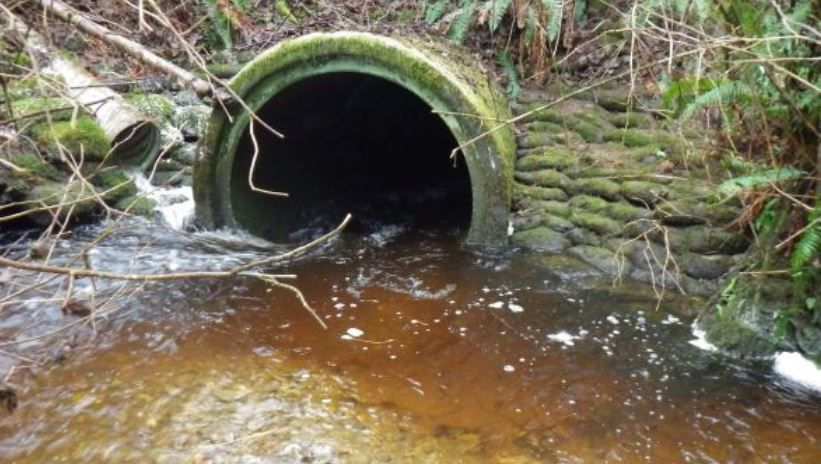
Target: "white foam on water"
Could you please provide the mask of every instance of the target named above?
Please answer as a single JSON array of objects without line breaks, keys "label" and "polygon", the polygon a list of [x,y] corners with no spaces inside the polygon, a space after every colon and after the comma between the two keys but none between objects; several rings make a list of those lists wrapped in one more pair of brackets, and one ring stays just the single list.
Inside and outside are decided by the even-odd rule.
[{"label": "white foam on water", "polygon": [[511,312],[515,313],[519,313],[524,311],[524,308],[520,305],[513,303],[508,303],[508,308]]},{"label": "white foam on water", "polygon": [[791,381],[799,384],[807,388],[821,392],[821,368],[813,362],[797,352],[780,352],[775,355],[773,369],[779,375]]},{"label": "white foam on water", "polygon": [[496,302],[490,304],[487,306],[493,309],[500,309],[504,307],[504,302],[500,301],[496,301]]},{"label": "white foam on water", "polygon": [[565,331],[560,331],[553,334],[548,334],[547,338],[553,341],[565,344],[567,346],[575,346],[575,340],[581,339],[582,337],[577,335],[573,335]]},{"label": "white foam on water", "polygon": [[346,334],[352,337],[360,337],[360,336],[364,335],[364,331],[358,328],[354,327],[353,327],[346,330]]},{"label": "white foam on water", "polygon": [[689,341],[690,344],[700,349],[707,351],[716,351],[719,349],[706,339],[706,331],[699,329],[695,322],[692,327],[692,332],[695,338]]},{"label": "white foam on water", "polygon": [[150,183],[149,179],[139,172],[131,172],[127,174],[133,181],[138,191],[144,194],[144,196],[155,201],[157,205],[156,210],[159,212],[165,223],[175,230],[182,230],[187,224],[194,213],[194,205],[193,192],[191,186],[185,186],[168,188],[155,186]]}]

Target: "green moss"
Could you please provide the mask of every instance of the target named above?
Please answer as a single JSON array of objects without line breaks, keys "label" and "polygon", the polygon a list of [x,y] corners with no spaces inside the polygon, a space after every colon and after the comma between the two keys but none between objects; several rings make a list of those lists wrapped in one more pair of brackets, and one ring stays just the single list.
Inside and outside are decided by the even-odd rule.
[{"label": "green moss", "polygon": [[115,203],[114,207],[119,210],[123,211],[127,211],[132,214],[142,216],[149,217],[155,215],[156,206],[156,202],[152,199],[144,197],[127,196],[120,199]]},{"label": "green moss", "polygon": [[571,181],[567,176],[558,171],[550,169],[543,169],[543,170],[528,172],[518,172],[515,174],[515,178],[524,184],[535,185],[540,187],[557,188],[566,188],[570,185]]},{"label": "green moss", "polygon": [[40,177],[52,180],[59,180],[64,176],[54,165],[34,154],[11,154],[7,156],[7,160],[19,167],[23,168]]},{"label": "green moss", "polygon": [[651,121],[650,117],[641,113],[630,112],[626,113],[611,113],[608,117],[609,122],[618,128],[624,129],[637,128],[646,128],[651,125]]},{"label": "green moss", "polygon": [[613,201],[620,199],[620,188],[619,184],[610,180],[601,178],[587,178],[583,179],[579,179],[573,182],[572,189],[576,192],[590,195],[594,195]]},{"label": "green moss", "polygon": [[112,170],[106,170],[96,174],[92,180],[95,185],[99,186],[102,191],[112,190],[104,196],[106,202],[110,204],[115,204],[123,198],[135,195],[137,191],[136,187],[133,181],[126,176],[122,171]]},{"label": "green moss", "polygon": [[643,203],[646,205],[652,205],[669,196],[668,190],[665,186],[655,183],[647,181],[627,181],[622,183],[620,189],[621,193],[626,199]]},{"label": "green moss", "polygon": [[566,218],[570,216],[570,208],[568,204],[563,202],[553,201],[544,201],[540,202],[537,209],[544,211],[550,214]]},{"label": "green moss", "polygon": [[605,141],[620,142],[629,148],[640,147],[656,147],[656,151],[661,150],[669,154],[679,154],[682,150],[682,145],[678,137],[667,132],[641,129],[616,129],[607,132],[604,137]]},{"label": "green moss", "polygon": [[574,209],[578,209],[589,212],[599,212],[603,211],[607,208],[609,203],[604,199],[594,196],[583,194],[572,196],[569,202],[570,207]]},{"label": "green moss", "polygon": [[621,234],[623,226],[620,223],[609,218],[598,214],[578,211],[574,211],[570,216],[570,220],[575,224],[593,231],[602,235],[617,235]]},{"label": "green moss", "polygon": [[561,170],[573,166],[577,163],[577,157],[569,150],[563,147],[547,147],[539,153],[526,155],[518,160],[516,164],[517,169],[523,171],[534,171],[544,169],[552,169]]},{"label": "green moss", "polygon": [[[68,119],[72,116],[73,110],[70,103],[63,99],[58,97],[31,97],[29,98],[24,98],[11,101],[11,106],[15,117],[18,117],[42,113],[50,112],[50,116],[55,120],[63,120]],[[82,109],[78,110],[82,113]]]},{"label": "green moss", "polygon": [[605,213],[610,217],[623,222],[627,222],[649,217],[652,213],[652,211],[644,208],[639,208],[625,202],[621,201],[608,204]]},{"label": "green moss", "polygon": [[542,200],[567,201],[567,195],[563,190],[555,188],[548,188],[523,185],[517,182],[518,183],[514,183],[514,199],[518,202],[528,199]]},{"label": "green moss", "polygon": [[[48,207],[56,207],[51,211],[38,211],[30,215],[31,219],[42,225],[49,224],[53,218],[52,213],[57,212],[58,205],[66,205],[59,208],[61,220],[65,220],[69,211],[71,211],[71,218],[75,220],[85,220],[98,211],[99,203],[93,198],[93,193],[89,187],[80,182],[76,181],[68,185],[57,182],[51,182],[36,186],[28,193],[26,200]],[[68,205],[73,204],[73,208]]]},{"label": "green moss", "polygon": [[555,215],[549,214],[544,214],[541,221],[540,225],[542,225],[559,232],[565,232],[570,230],[574,227],[573,223],[563,217]]},{"label": "green moss", "polygon": [[533,249],[556,252],[564,249],[570,246],[570,242],[562,234],[547,227],[542,226],[531,229],[525,231],[515,232],[511,238],[511,242],[515,245]]},{"label": "green moss", "polygon": [[755,327],[737,316],[732,315],[733,311],[724,311],[715,318],[709,326],[706,332],[706,340],[723,350],[742,357],[757,356],[771,353],[775,347],[769,339],[759,334]]},{"label": "green moss", "polygon": [[82,152],[86,160],[97,161],[101,160],[110,152],[111,146],[102,129],[91,117],[81,116],[72,121],[64,121],[56,122],[51,125],[42,124],[34,129],[37,141],[49,151],[53,153],[59,153],[58,143],[78,158]]},{"label": "green moss", "polygon": [[159,122],[171,122],[174,114],[174,104],[168,97],[156,94],[127,94],[123,98],[144,114],[149,117]]}]

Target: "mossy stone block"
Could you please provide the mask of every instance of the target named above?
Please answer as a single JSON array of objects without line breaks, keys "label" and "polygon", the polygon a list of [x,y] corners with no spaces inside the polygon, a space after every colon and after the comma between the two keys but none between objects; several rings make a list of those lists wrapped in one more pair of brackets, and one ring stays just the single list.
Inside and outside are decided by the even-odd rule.
[{"label": "mossy stone block", "polygon": [[62,146],[76,157],[79,158],[82,152],[85,159],[91,161],[100,161],[105,158],[112,148],[104,132],[94,119],[87,116],[81,116],[73,120],[55,122],[51,125],[45,124],[38,125],[34,130],[38,142],[48,150],[56,155],[59,151],[58,144]]},{"label": "mossy stone block", "polygon": [[[48,113],[53,120],[65,120],[71,118],[72,114],[74,110],[69,102],[59,97],[31,97],[11,101],[11,107],[15,117],[25,116],[42,113]],[[83,114],[82,108],[78,108],[79,114]]]},{"label": "mossy stone block", "polygon": [[535,171],[545,169],[563,170],[576,164],[578,159],[571,151],[563,147],[550,147],[541,152],[527,155],[519,159],[516,164],[516,168],[521,171]]},{"label": "mossy stone block", "polygon": [[565,201],[567,200],[567,194],[562,190],[558,188],[549,188],[527,185],[523,185],[519,183],[514,183],[514,201],[519,202],[524,202],[528,199],[544,200]]},{"label": "mossy stone block", "polygon": [[582,194],[573,196],[569,201],[570,208],[582,210],[589,212],[601,212],[608,208],[608,202],[602,198],[584,194]]},{"label": "mossy stone block", "polygon": [[620,191],[623,197],[629,201],[636,202],[649,206],[655,204],[669,196],[669,190],[664,186],[653,182],[645,181],[626,181],[621,184]]},{"label": "mossy stone block", "polygon": [[[722,229],[702,225],[683,228],[670,228],[667,234],[668,240],[675,251],[680,252],[688,251],[700,254],[724,254],[731,255],[741,253],[749,247],[749,240],[741,234]],[[654,238],[660,243],[664,238],[659,231]]]},{"label": "mossy stone block", "polygon": [[606,215],[614,219],[624,222],[633,221],[639,219],[652,217],[653,211],[646,208],[637,207],[623,201],[620,201],[608,204],[604,211]]},{"label": "mossy stone block", "polygon": [[597,196],[604,198],[611,201],[616,201],[620,199],[620,188],[619,184],[610,180],[601,178],[585,178],[574,181],[571,187],[574,192]]},{"label": "mossy stone block", "polygon": [[569,240],[562,234],[544,226],[540,226],[529,230],[515,232],[511,238],[511,242],[515,245],[531,249],[554,252],[561,251],[570,246]]},{"label": "mossy stone block", "polygon": [[543,214],[542,217],[541,225],[548,227],[556,231],[561,232],[566,232],[574,228],[573,223],[563,217],[550,214]]},{"label": "mossy stone block", "polygon": [[576,227],[566,233],[567,236],[574,245],[578,245],[601,246],[603,242],[602,238],[595,233],[587,229],[580,227]]},{"label": "mossy stone block", "polygon": [[651,126],[651,118],[645,114],[634,112],[629,112],[625,113],[611,113],[608,117],[609,122],[618,128],[628,129],[633,128],[647,128]]},{"label": "mossy stone block", "polygon": [[49,182],[32,188],[25,199],[40,207],[49,207],[48,211],[39,211],[32,213],[29,217],[35,222],[41,225],[48,225],[53,219],[53,213],[57,213],[59,208],[59,220],[66,220],[70,210],[72,219],[76,221],[85,221],[98,211],[99,205],[90,188],[81,182],[76,181],[68,185],[57,182]]},{"label": "mossy stone block", "polygon": [[604,273],[612,276],[623,275],[627,275],[631,272],[632,268],[631,262],[623,256],[614,253],[608,249],[596,246],[584,245],[578,245],[569,249],[568,253],[579,258]]},{"label": "mossy stone block", "polygon": [[613,236],[621,234],[623,228],[622,224],[605,216],[593,213],[578,211],[574,211],[570,217],[571,222],[581,227],[584,227],[593,231],[601,235],[609,236]]},{"label": "mossy stone block", "polygon": [[544,169],[544,170],[525,172],[517,172],[515,175],[515,179],[525,184],[549,188],[560,188],[565,189],[570,185],[571,181],[568,176],[558,171],[550,169]]},{"label": "mossy stone block", "polygon": [[685,253],[676,257],[676,261],[680,269],[685,273],[693,278],[710,280],[717,279],[727,274],[735,263],[731,256],[723,255],[714,255],[708,256],[691,253]]}]

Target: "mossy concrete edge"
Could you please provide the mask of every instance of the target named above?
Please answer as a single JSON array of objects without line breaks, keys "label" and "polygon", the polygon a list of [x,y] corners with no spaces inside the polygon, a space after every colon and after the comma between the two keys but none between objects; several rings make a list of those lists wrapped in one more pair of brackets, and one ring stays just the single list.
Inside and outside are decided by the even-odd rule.
[{"label": "mossy concrete edge", "polygon": [[[400,85],[417,95],[437,112],[461,145],[510,119],[509,106],[496,86],[457,48],[430,40],[394,38],[359,32],[312,33],[282,42],[264,52],[244,67],[229,83],[233,91],[244,100],[250,109],[256,111],[281,90],[303,79],[331,72],[356,72],[380,77]],[[463,147],[463,152],[471,179],[473,206],[466,243],[492,246],[506,244],[516,146],[512,128],[506,125]],[[201,143],[194,171],[194,191],[197,223],[207,228],[236,227],[230,196],[231,169],[237,145],[248,127],[249,113],[237,103],[227,106],[228,114],[218,105],[212,113],[207,132]]]}]

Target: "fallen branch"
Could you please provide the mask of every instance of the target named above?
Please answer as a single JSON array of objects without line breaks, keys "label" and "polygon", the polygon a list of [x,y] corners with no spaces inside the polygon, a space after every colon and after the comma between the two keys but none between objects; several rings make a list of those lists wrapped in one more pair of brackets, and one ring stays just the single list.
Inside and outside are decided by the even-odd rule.
[{"label": "fallen branch", "polygon": [[177,79],[186,86],[191,88],[200,96],[212,95],[216,94],[215,87],[208,82],[199,78],[192,73],[158,56],[141,45],[124,37],[114,33],[84,17],[71,7],[58,0],[39,0],[38,3],[46,10],[54,14],[62,20],[75,26],[79,29],[104,41],[120,48],[141,61]]}]

